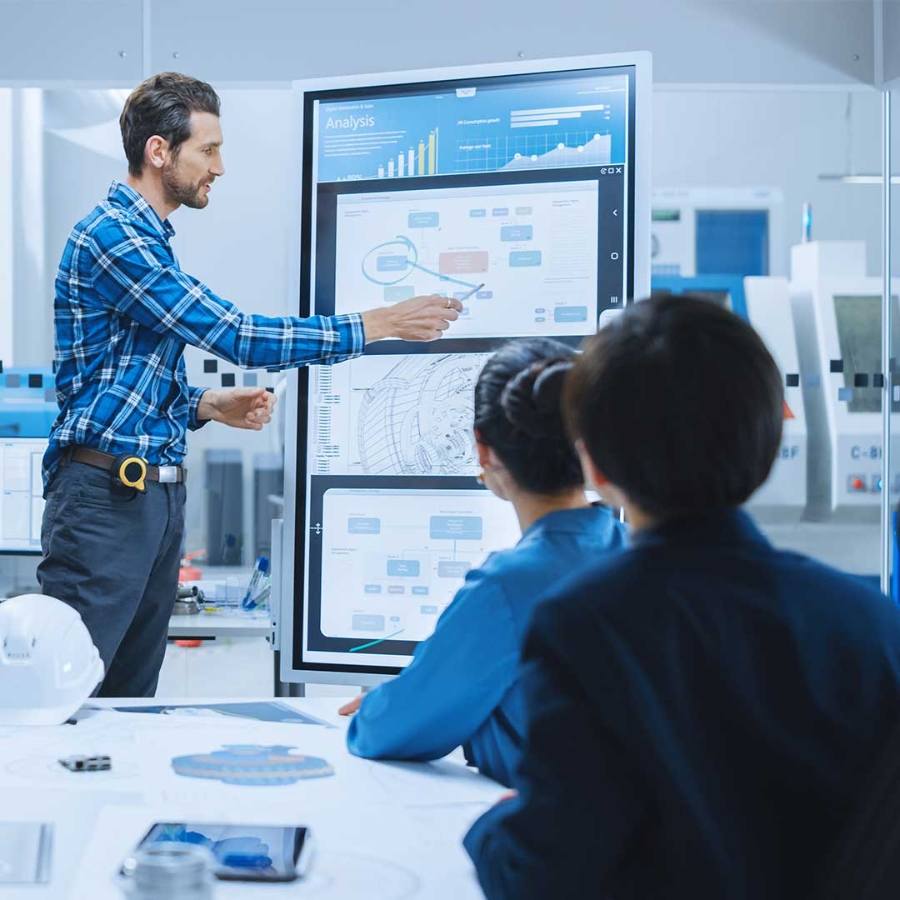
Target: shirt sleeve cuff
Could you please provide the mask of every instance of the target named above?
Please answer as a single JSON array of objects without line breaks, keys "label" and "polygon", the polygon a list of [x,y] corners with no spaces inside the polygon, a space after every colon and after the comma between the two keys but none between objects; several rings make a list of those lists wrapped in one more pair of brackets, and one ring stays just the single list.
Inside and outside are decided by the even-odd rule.
[{"label": "shirt sleeve cuff", "polygon": [[209,420],[199,420],[198,413],[200,401],[207,388],[188,387],[189,395],[189,413],[188,426],[189,430],[194,431],[198,430],[208,423]]},{"label": "shirt sleeve cuff", "polygon": [[365,348],[365,333],[361,313],[334,315],[331,320],[338,335],[338,339],[331,353],[333,363],[362,355]]}]

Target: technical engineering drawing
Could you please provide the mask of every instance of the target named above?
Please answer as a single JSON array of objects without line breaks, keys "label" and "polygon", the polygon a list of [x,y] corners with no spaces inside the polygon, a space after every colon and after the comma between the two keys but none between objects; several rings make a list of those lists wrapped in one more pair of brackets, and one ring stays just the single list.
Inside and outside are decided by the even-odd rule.
[{"label": "technical engineering drawing", "polygon": [[478,470],[473,431],[474,386],[488,354],[453,355],[421,355],[407,357],[366,391],[359,410],[357,439],[363,472],[370,475],[391,474],[416,475],[474,475]]}]

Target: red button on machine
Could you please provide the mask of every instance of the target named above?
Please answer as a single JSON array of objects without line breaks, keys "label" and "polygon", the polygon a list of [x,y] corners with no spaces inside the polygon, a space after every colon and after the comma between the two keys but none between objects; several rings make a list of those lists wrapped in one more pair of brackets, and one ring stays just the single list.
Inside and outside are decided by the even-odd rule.
[{"label": "red button on machine", "polygon": [[852,491],[856,491],[861,492],[865,491],[866,487],[866,482],[864,478],[859,477],[855,477],[850,480],[850,487]]}]

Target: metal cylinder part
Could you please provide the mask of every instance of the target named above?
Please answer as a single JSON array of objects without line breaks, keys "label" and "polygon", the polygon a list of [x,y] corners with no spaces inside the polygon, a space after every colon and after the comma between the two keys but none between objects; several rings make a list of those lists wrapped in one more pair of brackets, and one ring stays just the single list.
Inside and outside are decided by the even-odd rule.
[{"label": "metal cylinder part", "polygon": [[213,869],[214,859],[208,848],[199,845],[173,842],[158,842],[139,848],[129,862],[128,872],[130,876],[127,893],[131,900],[212,900],[214,883]]}]

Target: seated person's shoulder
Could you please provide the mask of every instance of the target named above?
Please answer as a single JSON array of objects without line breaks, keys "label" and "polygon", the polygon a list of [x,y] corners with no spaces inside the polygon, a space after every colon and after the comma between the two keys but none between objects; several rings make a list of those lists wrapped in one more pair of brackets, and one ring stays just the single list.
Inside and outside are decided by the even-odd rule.
[{"label": "seated person's shoulder", "polygon": [[794,552],[782,551],[776,553],[779,568],[787,582],[823,608],[836,608],[843,612],[864,610],[900,623],[900,612],[894,602],[880,591],[875,581],[834,568],[822,562]]}]

